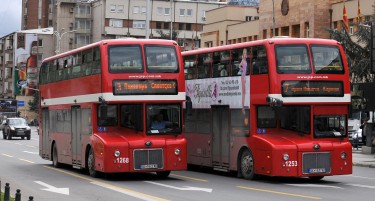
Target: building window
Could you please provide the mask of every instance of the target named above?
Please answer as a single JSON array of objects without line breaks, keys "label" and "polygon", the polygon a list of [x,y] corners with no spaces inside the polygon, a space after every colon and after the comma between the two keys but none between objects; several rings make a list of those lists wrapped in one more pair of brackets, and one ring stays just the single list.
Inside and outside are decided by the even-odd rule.
[{"label": "building window", "polygon": [[123,27],[123,24],[121,19],[110,19],[109,26],[112,27]]},{"label": "building window", "polygon": [[134,6],[133,9],[133,13],[136,14],[140,13],[140,7],[138,6]]},{"label": "building window", "polygon": [[163,13],[164,9],[161,7],[157,7],[157,15],[163,15]]},{"label": "building window", "polygon": [[112,4],[110,6],[110,12],[116,12],[116,5]]},{"label": "building window", "polygon": [[170,15],[170,8],[164,8],[164,15]]},{"label": "building window", "polygon": [[185,15],[189,16],[192,16],[192,11],[193,13],[192,9],[187,9],[187,14]]},{"label": "building window", "polygon": [[42,39],[38,39],[38,45],[39,47],[43,47],[43,40]]},{"label": "building window", "polygon": [[352,26],[350,26],[349,29],[349,34],[352,35],[353,35],[354,31],[354,27]]},{"label": "building window", "polygon": [[76,29],[91,29],[91,20],[83,19],[80,19],[76,20]]},{"label": "building window", "polygon": [[144,21],[137,20],[133,21],[133,28],[135,28],[144,29],[145,27],[146,22]]},{"label": "building window", "polygon": [[180,9],[179,15],[182,16],[186,15],[185,14],[185,9]]},{"label": "building window", "polygon": [[[87,5],[78,5],[77,13],[78,12],[80,14],[91,14],[91,7]],[[116,5],[113,5],[115,7],[116,9]],[[112,9],[112,6],[111,4],[111,8]],[[113,11],[111,10],[111,12]]]},{"label": "building window", "polygon": [[169,29],[170,27],[170,23],[164,23],[163,26],[164,29]]},{"label": "building window", "polygon": [[186,30],[190,31],[191,29],[192,31],[192,24],[188,23],[186,25]]},{"label": "building window", "polygon": [[160,22],[156,22],[156,29],[162,29],[162,23]]},{"label": "building window", "polygon": [[42,53],[38,53],[37,56],[37,61],[40,62],[43,60],[43,54]]},{"label": "building window", "polygon": [[124,11],[124,5],[118,5],[117,8],[117,12],[119,13],[123,13]]},{"label": "building window", "polygon": [[185,24],[183,23],[179,23],[179,30],[185,30]]},{"label": "building window", "polygon": [[90,36],[88,35],[78,35],[77,34],[76,39],[78,45],[83,45],[90,44],[91,42]]},{"label": "building window", "polygon": [[142,14],[146,14],[147,12],[147,8],[143,6],[142,5],[141,10]]}]

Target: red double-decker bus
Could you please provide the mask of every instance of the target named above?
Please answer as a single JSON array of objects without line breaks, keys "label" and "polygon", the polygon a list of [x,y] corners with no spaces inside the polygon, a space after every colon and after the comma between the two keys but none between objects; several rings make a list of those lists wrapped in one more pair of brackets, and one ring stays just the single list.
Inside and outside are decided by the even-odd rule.
[{"label": "red double-decker bus", "polygon": [[41,65],[39,90],[40,96],[40,156],[45,159],[53,161],[53,165],[57,167],[61,164],[67,164],[80,169],[87,169],[90,175],[95,177],[102,173],[131,172],[156,172],[159,177],[167,177],[174,170],[186,170],[186,141],[182,133],[183,114],[182,106],[186,98],[183,65],[179,47],[176,42],[167,40],[116,39],[105,40],[45,59]]},{"label": "red double-decker bus", "polygon": [[261,40],[201,49],[183,52],[185,67],[186,88],[187,100],[192,102],[192,112],[185,117],[185,134],[188,144],[188,164],[211,167],[216,170],[227,171],[238,171],[238,175],[247,179],[251,179],[258,175],[294,177],[308,177],[321,180],[324,176],[352,174],[352,148],[348,140],[347,131],[348,107],[350,103],[350,89],[348,65],[342,46],[337,41],[322,39],[273,38]]}]

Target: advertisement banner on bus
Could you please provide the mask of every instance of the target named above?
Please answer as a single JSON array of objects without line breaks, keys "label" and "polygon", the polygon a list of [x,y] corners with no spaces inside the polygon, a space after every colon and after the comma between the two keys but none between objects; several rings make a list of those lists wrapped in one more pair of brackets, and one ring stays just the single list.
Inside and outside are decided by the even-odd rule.
[{"label": "advertisement banner on bus", "polygon": [[[242,86],[249,86],[249,84],[242,85],[242,81],[240,75],[235,77],[216,78],[208,79],[203,79],[191,80],[187,81],[186,86],[186,93],[191,99],[194,108],[206,108],[215,105],[219,104],[224,105],[229,105],[233,108],[242,108],[242,96],[244,99],[244,107],[249,107],[250,103],[248,94],[251,92],[249,88],[243,89],[246,91],[244,95],[243,92]],[[246,83],[249,83],[249,78],[247,75],[246,79]]]}]

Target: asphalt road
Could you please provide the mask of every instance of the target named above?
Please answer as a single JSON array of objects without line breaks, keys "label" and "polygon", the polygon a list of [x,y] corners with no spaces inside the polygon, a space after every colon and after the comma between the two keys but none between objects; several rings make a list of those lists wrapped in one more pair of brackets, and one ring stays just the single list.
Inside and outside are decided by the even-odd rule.
[{"label": "asphalt road", "polygon": [[34,131],[31,140],[25,140],[15,139],[10,141],[0,139],[0,172],[1,188],[3,192],[5,183],[10,183],[12,197],[17,189],[21,189],[22,200],[27,201],[30,194],[37,201],[122,201],[145,200],[149,201],[160,200],[165,201],[169,200],[178,201],[186,200],[197,201],[205,200],[226,201],[230,200],[243,201],[255,200],[260,201],[280,201],[323,200],[333,201],[371,200],[375,197],[375,168],[359,167],[354,167],[354,173],[350,175],[326,177],[321,181],[313,183],[308,178],[272,178],[264,177],[258,180],[252,181],[237,178],[232,174],[196,169],[192,171],[183,171],[173,172],[169,178],[162,180],[157,178],[155,174],[115,174],[100,179],[92,178],[80,170],[67,167],[57,169],[51,166],[51,162],[41,159],[38,154],[38,135]]}]

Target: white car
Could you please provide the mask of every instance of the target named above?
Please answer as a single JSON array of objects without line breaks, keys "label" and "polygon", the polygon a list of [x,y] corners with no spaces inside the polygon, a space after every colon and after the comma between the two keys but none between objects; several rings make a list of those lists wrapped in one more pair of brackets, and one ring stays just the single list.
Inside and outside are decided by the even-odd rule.
[{"label": "white car", "polygon": [[353,147],[358,147],[358,145],[362,145],[363,144],[362,135],[362,129],[360,129],[356,130],[347,132],[349,133],[349,140],[351,143]]}]

